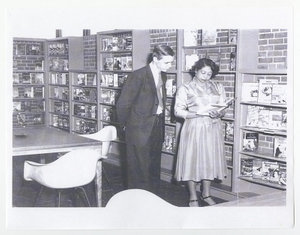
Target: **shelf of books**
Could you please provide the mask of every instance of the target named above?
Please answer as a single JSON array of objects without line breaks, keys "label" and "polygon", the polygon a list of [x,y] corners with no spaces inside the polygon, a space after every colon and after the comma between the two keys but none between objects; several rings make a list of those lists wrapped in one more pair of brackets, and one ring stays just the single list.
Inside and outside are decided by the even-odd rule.
[{"label": "shelf of books", "polygon": [[239,153],[239,161],[240,167],[239,174],[239,178],[243,181],[265,186],[270,188],[284,190],[286,189],[287,161],[287,102],[286,98],[287,86],[287,73],[283,70],[277,71],[260,71],[256,73],[252,71],[244,71],[240,73],[241,85],[240,105],[241,115],[241,124],[240,128],[241,146]]},{"label": "shelf of books", "polygon": [[49,86],[48,88],[49,96],[48,100],[49,104],[49,125],[56,128],[64,130],[70,132],[71,122],[71,116],[73,108],[71,105],[71,95],[73,87],[70,86],[74,80],[70,73],[73,70],[77,70],[83,68],[83,44],[82,37],[68,37],[66,38],[61,38],[51,39],[47,40],[47,49],[48,79]]},{"label": "shelf of books", "polygon": [[100,90],[99,105],[99,111],[100,129],[108,125],[113,125],[117,128],[118,138],[117,142],[124,143],[124,131],[121,129],[116,116],[116,103],[119,96],[120,96],[123,85],[131,72],[146,65],[150,47],[149,30],[114,30],[110,31],[106,31],[97,33],[97,49],[98,71],[100,83],[99,90]]},{"label": "shelf of books", "polygon": [[174,110],[175,96],[177,88],[177,77],[176,73],[167,73],[166,90],[166,96],[167,96],[166,100],[165,113],[165,137],[162,148],[162,153],[167,154],[175,155],[176,151],[176,119],[174,114]]},{"label": "shelf of books", "polygon": [[[238,44],[237,45],[238,29],[195,29],[193,30],[179,30],[178,37],[182,44],[178,46],[181,48],[179,55],[181,59],[178,70],[180,71],[178,75],[180,78],[177,83],[185,83],[191,80],[194,75],[192,68],[196,61],[202,58],[208,58],[214,61],[220,68],[219,74],[216,76],[215,80],[223,84],[225,88],[227,98],[235,98],[236,74],[236,67]],[[235,105],[234,101],[227,110],[226,114],[222,120],[225,148],[226,159],[229,172],[229,177],[220,183],[214,184],[214,187],[226,188],[231,192],[232,184],[231,180],[233,176],[232,173],[233,159],[234,137]]]},{"label": "shelf of books", "polygon": [[82,134],[89,134],[94,133],[98,131],[98,106],[97,71],[88,71],[84,70],[80,71],[75,71],[73,70],[70,74],[70,79],[72,83],[72,116],[71,120],[72,125],[71,130],[73,133]]},{"label": "shelf of books", "polygon": [[45,87],[45,72],[44,68],[45,54],[45,40],[41,39],[15,38],[13,40],[13,115],[13,126],[18,127],[30,125],[40,125],[45,124],[45,93],[44,95]]}]

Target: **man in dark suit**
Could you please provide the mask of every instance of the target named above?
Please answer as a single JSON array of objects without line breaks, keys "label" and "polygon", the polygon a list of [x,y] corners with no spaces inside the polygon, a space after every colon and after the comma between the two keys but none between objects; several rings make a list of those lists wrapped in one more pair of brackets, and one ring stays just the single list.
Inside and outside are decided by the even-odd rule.
[{"label": "man in dark suit", "polygon": [[116,105],[118,119],[125,130],[126,147],[127,157],[127,188],[138,188],[147,190],[156,193],[159,184],[160,176],[161,152],[162,144],[164,140],[164,111],[166,98],[165,83],[167,78],[165,73],[172,65],[174,58],[174,52],[169,46],[163,45],[155,45],[152,55],[152,62],[144,67],[137,70],[131,73],[124,84],[121,94]]}]

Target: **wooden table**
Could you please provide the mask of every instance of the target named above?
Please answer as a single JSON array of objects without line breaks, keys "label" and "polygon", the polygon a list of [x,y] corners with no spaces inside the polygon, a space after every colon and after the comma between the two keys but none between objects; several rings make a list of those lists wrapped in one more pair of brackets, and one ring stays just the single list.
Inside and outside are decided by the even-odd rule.
[{"label": "wooden table", "polygon": [[[47,127],[41,126],[43,127],[37,127],[15,128],[13,130],[13,148],[12,150],[13,156],[20,156],[44,154],[50,153],[69,152],[69,151],[84,148],[101,149],[101,142],[96,140],[85,138],[78,135],[69,133],[65,131],[55,128]],[[96,185],[96,194],[97,206],[102,206],[102,162],[100,159],[97,164],[95,183]],[[25,136],[21,135],[25,133]]]}]

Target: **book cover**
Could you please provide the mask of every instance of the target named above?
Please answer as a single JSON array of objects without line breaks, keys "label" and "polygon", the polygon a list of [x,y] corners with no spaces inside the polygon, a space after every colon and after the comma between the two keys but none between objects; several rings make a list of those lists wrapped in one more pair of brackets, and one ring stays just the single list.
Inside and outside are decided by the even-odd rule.
[{"label": "book cover", "polygon": [[215,45],[216,43],[217,33],[216,29],[202,29],[202,45]]},{"label": "book cover", "polygon": [[286,137],[276,136],[275,135],[273,142],[273,156],[276,158],[286,158],[287,145],[287,141]]},{"label": "book cover", "polygon": [[[56,113],[62,113],[63,111],[63,103],[60,101],[54,101],[53,106],[53,111]],[[77,110],[76,112],[77,108],[77,106],[75,103],[74,108],[74,113],[76,116]]]},{"label": "book cover", "polygon": [[274,163],[270,164],[269,173],[269,181],[270,183],[274,183],[279,184],[280,176],[279,164],[276,162],[272,162]]},{"label": "book cover", "polygon": [[288,184],[287,183],[287,167],[285,163],[279,163],[279,184],[284,185]]},{"label": "book cover", "polygon": [[273,86],[274,84],[278,84],[278,79],[260,79],[259,82],[259,89],[258,98],[258,102],[263,103],[271,103],[272,93]]},{"label": "book cover", "polygon": [[104,58],[103,61],[103,66],[104,70],[113,70],[113,58],[109,58],[111,57],[107,58]]},{"label": "book cover", "polygon": [[242,158],[241,161],[241,167],[240,172],[241,176],[247,176],[252,177],[253,167],[253,159],[251,158]]},{"label": "book cover", "polygon": [[252,152],[256,151],[258,147],[258,141],[259,136],[257,132],[244,132],[243,135],[243,151],[247,151]]},{"label": "book cover", "polygon": [[80,85],[86,85],[86,81],[87,83],[86,78],[86,74],[78,74],[77,77],[77,84]]},{"label": "book cover", "polygon": [[247,111],[246,126],[251,127],[257,127],[258,125],[258,118],[259,108],[258,106],[248,105],[247,107]]},{"label": "book cover", "polygon": [[213,61],[217,65],[220,67],[221,61],[221,53],[219,53],[207,52],[206,57],[207,58]]},{"label": "book cover", "polygon": [[171,99],[167,99],[166,101],[165,110],[165,121],[166,123],[170,123],[171,121],[171,111],[172,103]]},{"label": "book cover", "polygon": [[33,97],[38,98],[43,98],[44,96],[44,87],[34,87],[33,92]]},{"label": "book cover", "polygon": [[13,98],[18,98],[19,96],[19,91],[18,87],[13,87]]},{"label": "book cover", "polygon": [[164,151],[171,152],[175,152],[175,147],[176,143],[175,136],[175,127],[170,126],[166,126],[165,129],[165,136],[162,148]]},{"label": "book cover", "polygon": [[282,127],[283,111],[277,110],[270,110],[270,114],[269,127],[271,129],[276,129],[274,130],[283,129],[286,127]]},{"label": "book cover", "polygon": [[166,82],[166,95],[170,97],[173,97],[175,95],[176,89],[176,83],[175,78],[168,78]]},{"label": "book cover", "polygon": [[258,83],[243,83],[242,86],[242,101],[249,102],[257,102],[258,100]]},{"label": "book cover", "polygon": [[120,57],[121,63],[121,70],[122,70],[126,71],[127,69],[127,60],[126,56],[122,56]]},{"label": "book cover", "polygon": [[253,159],[253,167],[252,178],[255,179],[261,179],[262,177],[262,160],[260,159]]},{"label": "book cover", "polygon": [[31,108],[32,102],[30,101],[25,101],[24,104],[24,111],[25,111],[31,112],[32,110],[32,106]]},{"label": "book cover", "polygon": [[42,114],[34,114],[33,120],[33,124],[42,124],[43,120]]},{"label": "book cover", "polygon": [[228,43],[231,44],[235,44],[237,43],[237,39],[238,31],[237,29],[229,29],[228,34]]},{"label": "book cover", "polygon": [[272,104],[287,104],[286,93],[287,85],[285,84],[274,84],[272,88],[271,101]]},{"label": "book cover", "polygon": [[236,53],[232,52],[230,54],[230,69],[229,67],[230,71],[235,71],[236,69]]},{"label": "book cover", "polygon": [[100,86],[103,87],[107,86],[107,78],[106,74],[102,74],[101,77]]},{"label": "book cover", "polygon": [[113,86],[115,87],[119,87],[118,74],[113,74]]},{"label": "book cover", "polygon": [[61,84],[68,85],[69,83],[69,74],[67,73],[60,73],[61,80]]},{"label": "book cover", "polygon": [[113,60],[114,62],[113,66],[113,70],[121,70],[122,69],[121,58],[122,57],[114,57]]},{"label": "book cover", "polygon": [[274,171],[279,169],[279,164],[277,162],[263,161],[262,162],[262,180],[270,181],[270,179],[273,180],[275,179],[273,178],[277,176],[275,175],[274,177]]},{"label": "book cover", "polygon": [[35,63],[35,70],[42,71],[43,71],[44,67],[44,61],[42,60],[36,60]]},{"label": "book cover", "polygon": [[129,70],[129,71],[133,69],[133,67],[132,56],[126,56],[126,66],[125,70]]},{"label": "book cover", "polygon": [[271,162],[266,161],[262,161],[262,169],[261,167],[262,178],[260,179],[268,181],[269,179],[269,174],[270,174],[269,170]]},{"label": "book cover", "polygon": [[227,102],[220,104],[209,104],[201,108],[201,109],[197,111],[197,114],[200,115],[209,116],[209,113],[213,111],[217,111],[219,112],[229,107],[229,105],[237,98],[232,97],[225,101]]},{"label": "book cover", "polygon": [[119,87],[123,87],[124,84],[126,80],[128,75],[124,74],[118,74],[118,85]]},{"label": "book cover", "polygon": [[25,84],[31,84],[31,76],[28,74],[24,74],[22,77],[22,83]]},{"label": "book cover", "polygon": [[234,123],[232,122],[225,122],[225,139],[223,140],[228,141],[233,141],[234,139]]},{"label": "book cover", "polygon": [[24,97],[27,98],[33,98],[34,97],[33,88],[34,87],[25,87],[24,90]]},{"label": "book cover", "polygon": [[184,30],[184,46],[197,46],[198,29],[192,29],[190,30]]},{"label": "book cover", "polygon": [[259,107],[258,116],[258,121],[257,125],[258,127],[263,129],[267,129],[269,128],[270,114],[270,110],[264,107]]},{"label": "book cover", "polygon": [[19,84],[20,82],[20,74],[18,73],[13,73],[13,84]]},{"label": "book cover", "polygon": [[107,81],[106,79],[107,85],[109,87],[113,87],[114,85],[114,74],[107,74],[106,77]]},{"label": "book cover", "polygon": [[168,123],[175,123],[176,121],[176,119],[174,113],[173,104],[174,106],[173,101],[175,100],[167,98],[169,99],[166,100],[165,115],[165,122]]},{"label": "book cover", "polygon": [[185,69],[186,71],[190,71],[193,67],[195,63],[195,62],[199,60],[199,56],[196,54],[192,54],[190,55],[186,55],[185,58]]},{"label": "book cover", "polygon": [[102,50],[104,51],[108,51],[112,50],[112,38],[103,38],[102,41]]},{"label": "book cover", "polygon": [[34,84],[44,84],[44,74],[42,73],[30,73],[31,83]]},{"label": "book cover", "polygon": [[282,117],[281,126],[283,130],[286,130],[287,126],[287,111],[282,111]]},{"label": "book cover", "polygon": [[21,106],[21,102],[13,102],[13,110],[14,112],[21,111],[22,111]]}]

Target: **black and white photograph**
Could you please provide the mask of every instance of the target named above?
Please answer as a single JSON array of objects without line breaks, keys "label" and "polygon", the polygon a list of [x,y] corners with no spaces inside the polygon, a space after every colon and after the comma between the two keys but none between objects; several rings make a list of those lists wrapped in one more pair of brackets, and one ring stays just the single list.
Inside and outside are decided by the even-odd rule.
[{"label": "black and white photograph", "polygon": [[274,234],[294,232],[296,224],[296,189],[294,149],[294,90],[295,30],[292,7],[202,7],[168,8],[165,3],[158,7],[92,7],[85,8],[68,7],[46,8],[14,7],[6,9],[5,54],[5,131],[6,135],[5,160],[5,194],[6,228],[10,231],[37,230],[71,230],[127,233],[132,230],[157,234],[161,230],[179,232],[210,232],[234,234],[246,229],[258,229],[257,235],[266,229]]}]

